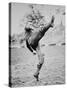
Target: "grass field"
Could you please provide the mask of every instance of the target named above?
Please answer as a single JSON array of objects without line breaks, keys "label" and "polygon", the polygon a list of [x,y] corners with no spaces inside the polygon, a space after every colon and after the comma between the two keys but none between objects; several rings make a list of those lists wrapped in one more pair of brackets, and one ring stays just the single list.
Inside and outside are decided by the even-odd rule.
[{"label": "grass field", "polygon": [[61,46],[45,46],[41,48],[42,53],[44,53],[44,63],[42,68],[40,72],[39,78],[39,82],[37,82],[33,76],[33,75],[35,72],[37,68],[38,59],[37,55],[33,55],[27,48],[12,48],[11,51],[11,78],[12,76],[11,80],[12,84],[13,87],[28,86],[36,86],[45,85],[49,85],[64,84],[65,82],[65,46],[63,45]]}]

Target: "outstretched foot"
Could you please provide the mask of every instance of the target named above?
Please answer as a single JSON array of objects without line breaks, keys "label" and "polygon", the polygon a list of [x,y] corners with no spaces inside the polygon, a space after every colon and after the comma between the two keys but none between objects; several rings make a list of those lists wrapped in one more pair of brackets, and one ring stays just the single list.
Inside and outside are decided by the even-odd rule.
[{"label": "outstretched foot", "polygon": [[54,21],[55,17],[53,16],[52,15],[51,26],[52,28],[54,25]]},{"label": "outstretched foot", "polygon": [[39,74],[39,73],[33,76],[35,77],[38,82],[39,80],[39,76],[38,78]]}]

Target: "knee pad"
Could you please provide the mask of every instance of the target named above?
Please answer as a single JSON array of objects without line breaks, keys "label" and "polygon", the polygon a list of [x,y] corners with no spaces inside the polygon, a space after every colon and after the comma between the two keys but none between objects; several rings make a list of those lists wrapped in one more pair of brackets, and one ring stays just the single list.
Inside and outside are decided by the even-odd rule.
[{"label": "knee pad", "polygon": [[42,64],[44,63],[44,56],[41,56],[41,59],[39,63]]}]

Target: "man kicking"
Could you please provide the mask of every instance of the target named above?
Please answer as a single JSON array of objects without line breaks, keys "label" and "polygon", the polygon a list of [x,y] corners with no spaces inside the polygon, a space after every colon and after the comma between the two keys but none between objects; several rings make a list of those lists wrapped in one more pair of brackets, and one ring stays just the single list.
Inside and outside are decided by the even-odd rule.
[{"label": "man kicking", "polygon": [[39,76],[38,78],[40,70],[44,62],[44,56],[41,52],[39,44],[39,42],[43,37],[45,34],[49,29],[50,28],[52,28],[54,24],[54,16],[52,16],[51,21],[47,24],[41,28],[39,29],[41,30],[36,31],[38,30],[34,31],[35,30],[30,27],[25,27],[26,41],[26,45],[27,47],[34,55],[37,54],[39,62],[37,65],[37,69],[34,75],[34,76],[38,82],[39,80]]}]

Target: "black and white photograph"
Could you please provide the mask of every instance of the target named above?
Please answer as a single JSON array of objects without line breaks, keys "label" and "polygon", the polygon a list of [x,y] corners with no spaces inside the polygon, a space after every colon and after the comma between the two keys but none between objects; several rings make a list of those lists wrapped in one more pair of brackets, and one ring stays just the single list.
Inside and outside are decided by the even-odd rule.
[{"label": "black and white photograph", "polygon": [[42,4],[24,3],[20,3],[12,2],[14,3],[9,3],[9,86],[12,87],[28,87],[39,86],[56,85],[60,85],[65,84],[65,44],[66,46],[65,39],[65,17],[66,13],[65,10],[65,6],[63,5],[56,5]]}]

